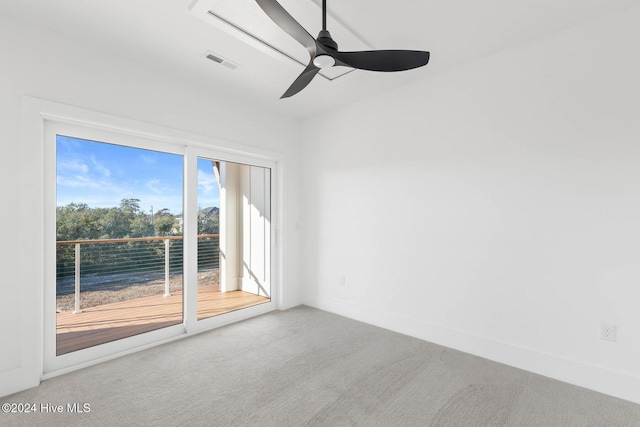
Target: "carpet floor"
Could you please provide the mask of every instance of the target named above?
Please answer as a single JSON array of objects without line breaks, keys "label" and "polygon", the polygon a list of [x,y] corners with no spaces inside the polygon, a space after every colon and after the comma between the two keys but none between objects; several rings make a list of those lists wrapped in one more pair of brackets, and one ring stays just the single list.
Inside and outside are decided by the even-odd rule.
[{"label": "carpet floor", "polygon": [[[290,310],[271,313],[44,381],[39,387],[1,398],[0,403],[33,403],[38,405],[36,413],[0,413],[0,426],[371,426],[640,426],[640,405],[615,398],[318,310],[302,306]],[[63,412],[43,412],[41,405],[62,405]],[[75,403],[86,412],[69,412],[67,405]]]}]

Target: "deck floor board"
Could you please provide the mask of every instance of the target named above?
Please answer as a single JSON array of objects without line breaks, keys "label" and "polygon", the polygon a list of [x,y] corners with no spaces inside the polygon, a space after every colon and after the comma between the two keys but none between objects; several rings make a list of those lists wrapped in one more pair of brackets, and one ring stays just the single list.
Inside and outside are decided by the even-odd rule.
[{"label": "deck floor board", "polygon": [[[81,349],[169,326],[181,323],[183,307],[182,292],[176,292],[166,298],[162,295],[146,297],[88,308],[77,314],[70,312],[57,313],[56,334],[57,341],[56,354],[60,355]],[[198,288],[198,320],[226,313],[240,309],[268,302],[269,298],[241,291],[220,292],[218,285],[204,286]]]}]

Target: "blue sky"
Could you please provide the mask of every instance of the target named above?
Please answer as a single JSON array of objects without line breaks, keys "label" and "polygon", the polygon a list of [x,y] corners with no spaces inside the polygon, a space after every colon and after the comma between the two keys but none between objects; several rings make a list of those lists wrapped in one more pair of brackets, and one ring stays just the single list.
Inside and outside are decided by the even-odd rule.
[{"label": "blue sky", "polygon": [[[77,139],[63,136],[57,136],[57,205],[62,206],[72,203],[85,203],[93,208],[119,206],[122,198],[140,198],[140,208],[148,214],[153,207],[154,212],[167,207],[172,214],[182,213],[182,181],[183,157],[178,155]],[[198,159],[198,205],[202,207],[219,206],[219,190],[210,160]]]}]

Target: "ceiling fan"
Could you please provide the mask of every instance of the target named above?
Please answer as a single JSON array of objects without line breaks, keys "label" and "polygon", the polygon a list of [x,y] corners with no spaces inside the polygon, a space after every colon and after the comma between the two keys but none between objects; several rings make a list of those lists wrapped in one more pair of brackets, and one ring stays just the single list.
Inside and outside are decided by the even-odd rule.
[{"label": "ceiling fan", "polygon": [[430,53],[425,51],[401,50],[383,50],[344,52],[338,51],[338,46],[326,28],[326,0],[322,0],[322,11],[323,25],[318,37],[314,39],[276,0],[256,0],[257,3],[270,18],[280,27],[308,50],[311,60],[305,69],[281,97],[288,98],[304,89],[321,69],[336,66],[345,66],[364,70],[388,72],[408,70],[426,65],[429,61]]}]

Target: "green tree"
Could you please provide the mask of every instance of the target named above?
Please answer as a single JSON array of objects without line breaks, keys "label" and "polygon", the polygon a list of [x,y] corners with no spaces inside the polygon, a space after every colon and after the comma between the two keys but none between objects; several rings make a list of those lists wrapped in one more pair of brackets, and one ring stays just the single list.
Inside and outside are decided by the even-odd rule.
[{"label": "green tree", "polygon": [[72,203],[65,206],[56,208],[56,237],[58,241],[81,240],[89,240],[99,238],[101,231],[101,227],[99,215],[85,204],[79,203]]},{"label": "green tree", "polygon": [[175,216],[170,213],[169,209],[165,208],[158,211],[154,216],[154,223],[153,225],[156,232],[156,236],[168,236],[173,234],[174,224],[176,221]]},{"label": "green tree", "polygon": [[121,199],[120,208],[124,214],[129,215],[136,215],[141,213],[140,206],[140,199],[134,198],[126,199]]},{"label": "green tree", "polygon": [[154,235],[154,228],[151,223],[151,219],[146,215],[142,214],[138,214],[133,219],[130,224],[130,228],[129,237],[149,237]]},{"label": "green tree", "polygon": [[140,229],[139,224],[132,230],[132,226],[138,216],[144,216],[139,207],[140,199],[122,199],[119,207],[108,208],[100,213],[100,220],[102,228],[101,238],[105,239],[110,238],[120,238],[133,237],[132,234],[138,234],[144,231]]},{"label": "green tree", "polygon": [[101,239],[116,238],[123,238],[129,236],[130,228],[130,224],[134,216],[130,218],[124,213],[122,209],[113,207],[107,209],[100,215],[102,230]]}]

